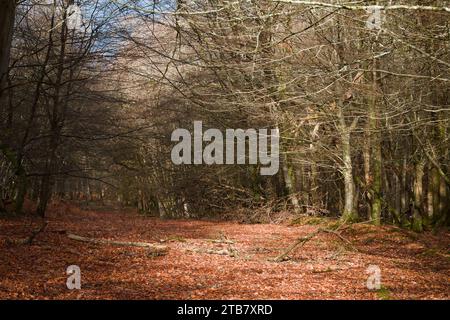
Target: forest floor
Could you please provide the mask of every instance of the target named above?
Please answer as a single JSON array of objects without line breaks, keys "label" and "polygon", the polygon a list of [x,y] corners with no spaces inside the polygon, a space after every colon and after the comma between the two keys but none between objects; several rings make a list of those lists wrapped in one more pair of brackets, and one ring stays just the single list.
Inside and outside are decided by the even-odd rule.
[{"label": "forest floor", "polygon": [[[348,244],[332,234],[319,234],[291,254],[289,261],[273,262],[274,258],[297,239],[317,230],[320,225],[255,224],[251,225],[234,222],[223,222],[180,220],[163,220],[145,217],[127,211],[84,211],[79,209],[53,213],[47,218],[48,224],[45,230],[37,235],[31,245],[16,244],[10,240],[27,237],[40,223],[38,219],[29,216],[17,218],[0,218],[0,299],[450,299],[450,234],[445,232],[434,235],[430,233],[418,235],[390,227],[377,228],[367,225],[360,225],[348,229],[341,234],[352,243]],[[124,241],[142,241],[163,244],[169,247],[168,254],[161,256],[149,255],[146,248],[80,242],[68,238],[64,231],[86,237]],[[370,292],[366,286],[368,265],[378,265],[381,270],[382,289]],[[69,290],[66,286],[66,267],[77,264],[81,269],[81,290]]]}]

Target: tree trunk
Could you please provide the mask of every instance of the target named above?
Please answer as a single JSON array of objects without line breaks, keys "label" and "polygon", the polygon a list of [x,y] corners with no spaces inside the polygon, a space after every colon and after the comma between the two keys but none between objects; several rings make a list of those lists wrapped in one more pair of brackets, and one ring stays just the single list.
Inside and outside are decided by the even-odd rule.
[{"label": "tree trunk", "polygon": [[372,176],[373,178],[371,190],[371,196],[372,200],[371,209],[371,219],[374,225],[380,225],[381,221],[381,208],[382,204],[381,189],[382,184],[381,163],[381,147],[379,139],[375,139],[373,143],[372,156],[373,163],[372,168]]},{"label": "tree trunk", "polygon": [[440,196],[439,192],[440,188],[440,176],[436,168],[430,164],[430,169],[428,172],[428,188],[427,192],[428,208],[428,218],[430,222],[434,221],[440,214],[440,210],[439,205],[440,201],[439,196]]},{"label": "tree trunk", "polygon": [[438,220],[436,224],[438,226],[444,225],[449,223],[449,209],[450,211],[448,192],[448,187],[446,182],[444,178],[440,177],[439,196],[439,215]]},{"label": "tree trunk", "polygon": [[[371,220],[374,225],[380,225],[381,221],[381,210],[382,200],[381,196],[382,180],[382,165],[381,142],[380,129],[378,117],[380,113],[379,113],[377,94],[378,94],[377,75],[376,69],[377,67],[377,61],[374,57],[372,65],[373,70],[372,73],[372,91],[371,100],[369,104],[369,130],[371,150],[371,158],[372,162],[371,169],[371,174],[372,178],[370,191],[371,195]],[[376,42],[374,42],[375,47]]]},{"label": "tree trunk", "polygon": [[342,174],[344,179],[344,209],[342,219],[348,221],[353,221],[357,219],[358,215],[355,209],[355,186],[353,174],[353,170],[351,154],[350,138],[351,128],[347,127],[342,110],[342,106],[338,106],[339,125],[339,129],[341,138],[342,155],[343,163],[341,169]]},{"label": "tree trunk", "polygon": [[423,232],[423,220],[422,216],[423,200],[423,179],[424,173],[425,161],[421,160],[415,164],[415,169],[414,192],[414,200],[412,220],[412,229],[417,232]]},{"label": "tree trunk", "polygon": [[28,183],[27,179],[28,180],[26,175],[25,170],[22,169],[19,173],[18,176],[18,180],[17,193],[15,201],[15,210],[16,214],[20,215],[21,214],[23,210],[23,206],[25,199],[27,191]]},{"label": "tree trunk", "polygon": [[300,213],[300,207],[298,198],[296,192],[296,185],[295,174],[292,166],[290,165],[289,160],[287,155],[285,153],[282,163],[282,168],[284,176],[285,186],[290,200],[293,206],[296,213]]},{"label": "tree trunk", "polygon": [[3,94],[7,85],[7,78],[10,56],[12,37],[15,19],[16,4],[16,0],[2,0],[0,3],[0,103],[3,107],[2,101]]}]

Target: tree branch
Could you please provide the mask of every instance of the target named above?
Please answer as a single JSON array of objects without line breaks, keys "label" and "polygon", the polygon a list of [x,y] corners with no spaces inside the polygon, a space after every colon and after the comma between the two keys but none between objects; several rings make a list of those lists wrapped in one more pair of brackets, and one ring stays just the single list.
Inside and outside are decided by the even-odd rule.
[{"label": "tree branch", "polygon": [[431,6],[411,5],[389,5],[385,6],[379,5],[352,5],[340,4],[326,3],[318,1],[310,1],[288,0],[273,0],[273,2],[287,3],[290,4],[300,5],[315,6],[332,8],[350,10],[367,10],[375,8],[386,11],[391,10],[407,10],[430,11],[438,11],[446,12],[450,13],[450,7]]}]

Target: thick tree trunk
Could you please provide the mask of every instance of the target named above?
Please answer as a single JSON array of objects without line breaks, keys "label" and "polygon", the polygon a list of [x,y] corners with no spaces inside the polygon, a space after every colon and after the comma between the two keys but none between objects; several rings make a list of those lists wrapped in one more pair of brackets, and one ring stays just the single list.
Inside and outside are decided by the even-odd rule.
[{"label": "thick tree trunk", "polygon": [[43,218],[44,218],[48,203],[50,199],[53,186],[53,173],[55,165],[56,159],[56,152],[58,147],[59,133],[54,133],[51,138],[49,146],[49,155],[46,163],[45,170],[41,180],[40,190],[39,197],[39,201],[37,209],[37,214]]},{"label": "thick tree trunk", "polygon": [[399,175],[396,172],[393,176],[394,192],[394,214],[395,224],[401,225],[402,200],[402,191],[403,193],[401,182]]},{"label": "thick tree trunk", "polygon": [[18,176],[18,180],[17,193],[15,201],[16,206],[15,209],[16,214],[21,214],[23,210],[23,206],[25,199],[27,193],[28,181],[25,171],[23,169],[19,172]]},{"label": "thick tree trunk", "polygon": [[370,142],[369,144],[370,138],[370,121],[367,121],[365,136],[366,142],[363,147],[363,153],[364,173],[365,187],[366,191],[367,209],[367,218],[370,219],[372,210],[371,207],[372,200],[372,196],[370,190],[372,182],[371,181],[371,171],[370,173],[371,168],[370,163],[371,154]]},{"label": "thick tree trunk", "polygon": [[51,176],[48,172],[42,178],[41,180],[39,196],[39,200],[37,209],[37,213],[40,217],[44,218],[49,200],[50,200],[51,188],[50,182]]},{"label": "thick tree trunk", "polygon": [[7,75],[8,71],[13,30],[14,26],[16,6],[16,0],[2,0],[0,3],[0,103],[3,109],[3,98],[5,89],[7,86]]},{"label": "thick tree trunk", "polygon": [[373,178],[371,190],[371,196],[372,200],[371,209],[371,219],[374,225],[380,225],[381,221],[381,213],[382,199],[381,194],[382,178],[381,169],[382,171],[381,162],[381,147],[379,139],[375,139],[373,143],[372,156],[373,163],[372,168],[372,176]]},{"label": "thick tree trunk", "polygon": [[344,178],[344,192],[345,190],[344,199],[344,208],[343,217],[345,220],[352,221],[356,219],[357,215],[354,208],[354,204],[355,188],[352,170],[352,166],[351,159],[349,154],[351,149],[346,145],[343,146],[344,165],[342,169],[342,173]]},{"label": "thick tree trunk", "polygon": [[341,141],[342,155],[343,163],[341,167],[341,171],[344,179],[344,208],[342,218],[347,221],[353,221],[357,219],[358,215],[355,209],[355,186],[353,174],[353,168],[351,154],[351,147],[350,142],[351,128],[347,127],[342,110],[340,105],[339,108],[339,116]]}]

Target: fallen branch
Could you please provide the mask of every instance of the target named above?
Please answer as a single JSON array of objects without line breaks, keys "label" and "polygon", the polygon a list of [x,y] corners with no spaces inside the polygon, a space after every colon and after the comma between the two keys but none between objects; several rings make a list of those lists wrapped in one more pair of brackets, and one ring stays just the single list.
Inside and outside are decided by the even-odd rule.
[{"label": "fallen branch", "polygon": [[10,244],[23,245],[31,245],[36,236],[44,230],[48,224],[48,222],[44,222],[39,228],[31,232],[33,233],[28,237],[23,239],[13,240],[15,239],[6,239],[6,242]]},{"label": "fallen branch", "polygon": [[[231,240],[223,238],[224,239],[200,239],[203,241],[209,242],[217,244],[234,244],[235,242]],[[160,241],[161,243],[170,242],[187,242],[188,240],[181,237],[176,236],[174,237],[170,237],[166,239],[161,239]]]},{"label": "fallen branch", "polygon": [[314,232],[304,237],[298,239],[291,245],[280,255],[273,259],[273,261],[277,262],[281,262],[287,260],[287,257],[289,253],[290,253],[299,246],[303,246],[306,242],[310,240],[321,232],[322,229],[319,229]]},{"label": "fallen branch", "polygon": [[220,255],[233,257],[237,257],[238,255],[238,251],[232,248],[228,249],[224,249],[218,250],[210,249],[194,248],[190,248],[185,251],[197,253],[202,253]]},{"label": "fallen branch", "polygon": [[90,238],[68,233],[67,237],[73,240],[98,244],[121,246],[127,246],[142,247],[150,249],[151,252],[156,253],[162,254],[167,252],[169,248],[166,246],[149,243],[143,242],[137,242],[119,241],[102,239]]},{"label": "fallen branch", "polygon": [[353,248],[352,243],[348,240],[342,236],[338,230],[340,229],[342,225],[339,226],[339,227],[334,230],[330,229],[320,228],[304,237],[298,239],[291,245],[281,254],[275,258],[274,257],[273,261],[278,262],[280,262],[288,260],[288,255],[298,247],[303,245],[310,240],[321,233],[327,233],[332,234],[336,236],[342,241],[351,246],[355,251],[356,249],[357,248]]},{"label": "fallen branch", "polygon": [[341,240],[351,246],[352,246],[352,244],[349,240],[345,238],[338,232],[333,230],[323,229],[322,232],[327,233],[328,233],[332,234],[336,236]]},{"label": "fallen branch", "polygon": [[226,239],[205,239],[205,241],[208,241],[212,243],[223,244],[234,244],[234,241]]}]

